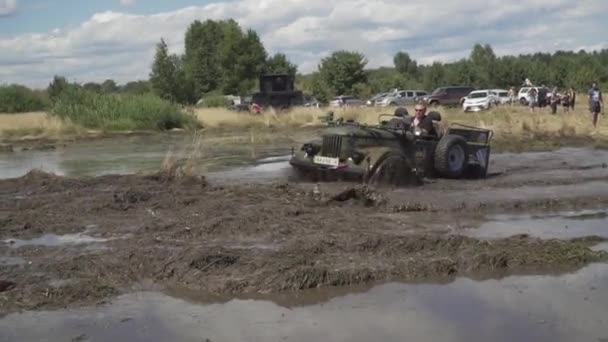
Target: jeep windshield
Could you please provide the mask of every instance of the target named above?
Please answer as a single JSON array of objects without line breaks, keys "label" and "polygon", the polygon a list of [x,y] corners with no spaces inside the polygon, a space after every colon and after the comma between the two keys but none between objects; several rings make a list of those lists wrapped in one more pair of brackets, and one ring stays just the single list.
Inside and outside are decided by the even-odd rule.
[{"label": "jeep windshield", "polygon": [[434,90],[431,94],[432,95],[438,95],[444,92],[445,90],[445,88],[438,88]]}]

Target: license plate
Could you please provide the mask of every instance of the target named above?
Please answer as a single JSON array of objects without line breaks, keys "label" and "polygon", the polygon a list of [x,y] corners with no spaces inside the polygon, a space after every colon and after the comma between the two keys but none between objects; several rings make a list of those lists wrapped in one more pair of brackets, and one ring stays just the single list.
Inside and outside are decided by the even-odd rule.
[{"label": "license plate", "polygon": [[334,167],[338,167],[339,163],[339,158],[335,158],[322,156],[314,156],[313,161],[315,162],[313,163]]}]

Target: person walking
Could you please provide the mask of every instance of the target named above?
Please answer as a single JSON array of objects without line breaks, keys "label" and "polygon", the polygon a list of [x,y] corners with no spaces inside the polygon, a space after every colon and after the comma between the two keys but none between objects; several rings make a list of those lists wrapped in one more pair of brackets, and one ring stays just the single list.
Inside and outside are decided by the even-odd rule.
[{"label": "person walking", "polygon": [[590,111],[593,116],[593,126],[596,127],[600,112],[603,114],[603,98],[602,93],[598,86],[596,82],[594,82],[591,87],[588,91],[588,95],[589,107]]},{"label": "person walking", "polygon": [[575,108],[576,95],[576,91],[573,86],[569,88],[570,107],[570,108],[573,112]]}]

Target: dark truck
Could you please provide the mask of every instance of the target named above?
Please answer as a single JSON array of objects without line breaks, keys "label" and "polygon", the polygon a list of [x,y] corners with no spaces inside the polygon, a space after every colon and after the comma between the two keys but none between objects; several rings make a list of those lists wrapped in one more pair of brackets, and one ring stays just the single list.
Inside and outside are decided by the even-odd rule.
[{"label": "dark truck", "polygon": [[303,92],[295,89],[295,77],[288,74],[265,74],[260,76],[259,81],[259,92],[253,93],[251,103],[256,104],[264,108],[272,107],[276,109],[286,109],[295,106],[303,106],[306,102]]},{"label": "dark truck", "polygon": [[429,95],[421,98],[424,102],[431,106],[436,106],[440,105],[447,106],[452,106],[461,105],[467,95],[475,89],[474,87],[466,86],[449,86],[445,87],[440,87],[436,89]]}]

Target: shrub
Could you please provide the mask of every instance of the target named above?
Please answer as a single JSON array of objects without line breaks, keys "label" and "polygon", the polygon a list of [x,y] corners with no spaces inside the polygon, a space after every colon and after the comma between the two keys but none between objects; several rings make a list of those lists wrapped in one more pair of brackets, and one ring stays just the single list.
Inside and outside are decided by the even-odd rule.
[{"label": "shrub", "polygon": [[71,121],[86,128],[99,129],[110,131],[123,130],[144,130],[148,129],[165,130],[176,128],[193,128],[197,122],[194,116],[184,113],[178,105],[162,99],[152,94],[137,95],[133,94],[99,94],[82,89],[67,89],[58,97],[52,109],[51,114]]},{"label": "shrub", "polygon": [[21,85],[10,85],[6,86],[0,86],[0,113],[21,113],[45,110],[49,104],[47,99],[41,92],[37,92]]}]

